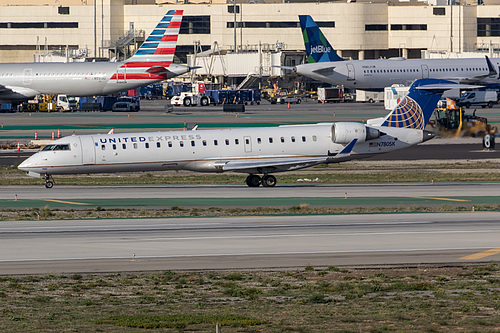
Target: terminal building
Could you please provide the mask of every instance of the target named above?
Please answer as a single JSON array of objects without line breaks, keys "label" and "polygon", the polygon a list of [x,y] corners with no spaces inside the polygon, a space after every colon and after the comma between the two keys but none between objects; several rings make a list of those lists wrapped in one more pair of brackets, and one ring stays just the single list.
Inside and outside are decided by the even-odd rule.
[{"label": "terminal building", "polygon": [[197,0],[0,0],[0,62],[73,61],[122,59],[132,55],[167,11],[181,8],[184,12],[176,54],[176,62],[202,66],[197,75],[241,78],[251,72],[264,76],[280,75],[282,70],[272,66],[292,66],[304,61],[304,47],[298,16],[304,14],[311,15],[340,56],[346,59],[374,59],[382,57],[403,57],[410,58],[433,57],[481,56],[485,53],[493,57],[499,56],[500,46],[500,4],[500,0],[479,0],[377,1],[349,0],[345,1],[267,0]]}]

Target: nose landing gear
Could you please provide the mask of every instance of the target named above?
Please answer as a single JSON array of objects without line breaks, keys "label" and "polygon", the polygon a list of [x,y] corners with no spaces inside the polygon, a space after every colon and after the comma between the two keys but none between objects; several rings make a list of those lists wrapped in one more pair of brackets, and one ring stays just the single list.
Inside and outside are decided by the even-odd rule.
[{"label": "nose landing gear", "polygon": [[54,180],[52,176],[46,173],[43,177],[43,178],[45,181],[45,187],[49,189],[53,187],[55,181]]},{"label": "nose landing gear", "polygon": [[250,187],[258,187],[262,184],[263,187],[273,187],[276,185],[277,181],[275,177],[271,175],[265,175],[261,178],[260,176],[250,174],[246,179],[246,184]]}]

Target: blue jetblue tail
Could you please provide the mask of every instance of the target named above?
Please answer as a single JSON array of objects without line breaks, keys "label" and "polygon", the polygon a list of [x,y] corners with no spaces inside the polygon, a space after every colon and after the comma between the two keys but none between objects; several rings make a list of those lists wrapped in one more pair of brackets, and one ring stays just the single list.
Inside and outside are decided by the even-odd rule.
[{"label": "blue jetblue tail", "polygon": [[410,88],[408,94],[404,97],[390,114],[386,118],[381,126],[417,129],[423,130],[431,117],[434,110],[444,91],[451,89],[461,88],[465,86],[450,81],[437,79],[419,79],[414,82]]},{"label": "blue jetblue tail", "polygon": [[337,54],[323,34],[314,20],[308,15],[299,15],[300,24],[306,50],[307,60],[308,63],[342,61],[344,60]]}]

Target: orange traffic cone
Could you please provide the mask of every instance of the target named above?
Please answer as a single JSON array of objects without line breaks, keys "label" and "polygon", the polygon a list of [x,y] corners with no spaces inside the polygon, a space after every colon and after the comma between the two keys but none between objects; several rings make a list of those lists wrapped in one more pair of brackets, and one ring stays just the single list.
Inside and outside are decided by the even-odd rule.
[{"label": "orange traffic cone", "polygon": [[35,131],[35,140],[38,140],[37,131]]},{"label": "orange traffic cone", "polygon": [[55,134],[53,130],[52,132],[52,140],[56,139],[55,138],[55,135],[53,134]]},{"label": "orange traffic cone", "polygon": [[20,151],[20,141],[18,141],[17,146],[17,151]]},{"label": "orange traffic cone", "polygon": [[288,109],[290,109],[290,102],[288,102]]},{"label": "orange traffic cone", "polygon": [[57,136],[58,140],[61,136],[61,134],[59,129],[58,128]]}]

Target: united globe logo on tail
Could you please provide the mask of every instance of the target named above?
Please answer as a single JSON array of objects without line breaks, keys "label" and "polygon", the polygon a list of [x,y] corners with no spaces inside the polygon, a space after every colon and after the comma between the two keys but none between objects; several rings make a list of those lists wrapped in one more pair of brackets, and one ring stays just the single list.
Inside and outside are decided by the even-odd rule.
[{"label": "united globe logo on tail", "polygon": [[419,104],[415,100],[408,96],[405,96],[383,123],[383,126],[391,127],[404,128],[408,128],[424,130],[426,124],[423,112]]}]

